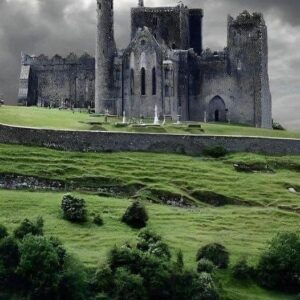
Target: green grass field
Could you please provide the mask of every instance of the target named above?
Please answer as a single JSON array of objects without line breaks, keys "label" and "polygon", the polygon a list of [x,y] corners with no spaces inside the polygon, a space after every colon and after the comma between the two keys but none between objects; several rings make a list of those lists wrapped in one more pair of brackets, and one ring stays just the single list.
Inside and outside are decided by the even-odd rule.
[{"label": "green grass field", "polygon": [[[150,218],[149,227],[162,235],[174,252],[181,248],[184,253],[186,265],[191,268],[195,268],[195,255],[198,248],[210,242],[221,242],[230,250],[232,264],[241,257],[248,257],[252,265],[256,263],[259,254],[264,248],[266,243],[273,235],[282,230],[299,231],[300,219],[299,215],[270,208],[254,208],[236,207],[183,209],[162,205],[146,203]],[[101,213],[106,224],[102,227],[98,227],[90,222],[84,226],[71,224],[61,219],[60,210],[61,193],[13,191],[1,191],[0,192],[0,223],[7,225],[11,232],[24,218],[34,218],[38,216],[43,216],[45,220],[45,235],[59,237],[63,242],[69,251],[76,255],[87,265],[95,265],[104,261],[108,250],[115,245],[121,245],[127,242],[134,243],[137,231],[130,228],[120,222],[121,216],[131,201],[124,199],[104,198],[83,194],[79,195],[87,199],[89,213]],[[249,282],[243,284],[233,281],[228,271],[219,274],[223,287],[231,300],[264,300],[295,299],[285,295],[269,292],[260,288],[254,284]]]},{"label": "green grass field", "polygon": [[[79,257],[85,264],[90,266],[104,261],[107,252],[114,244],[121,245],[125,242],[134,242],[137,232],[121,223],[120,218],[131,200],[125,195],[118,197],[99,197],[96,188],[122,186],[129,192],[134,187],[132,195],[144,199],[151,199],[158,202],[160,194],[177,195],[187,198],[192,207],[182,208],[153,203],[145,201],[150,217],[149,227],[162,235],[175,254],[179,248],[184,252],[186,265],[191,268],[195,268],[195,254],[199,247],[210,242],[221,242],[231,251],[231,265],[242,257],[247,257],[253,266],[269,240],[279,231],[287,231],[300,232],[300,214],[296,212],[300,207],[300,156],[267,156],[252,154],[232,154],[220,159],[169,154],[133,153],[80,153],[64,152],[41,148],[6,145],[0,145],[0,174],[14,174],[58,180],[78,188],[77,193],[86,199],[89,213],[99,213],[104,217],[105,226],[97,227],[90,222],[84,226],[71,224],[61,219],[60,212],[60,202],[64,192],[18,191],[0,190],[0,222],[8,226],[10,232],[25,218],[45,217],[45,234],[59,237],[70,251]],[[228,271],[217,274],[230,300],[294,300],[295,297],[270,292],[260,288],[254,282],[240,283],[233,280]],[[213,193],[220,196],[239,200],[233,205],[215,207],[206,203],[205,193]],[[250,166],[268,166],[267,170],[250,173],[237,172],[232,165],[236,163],[246,163]],[[287,190],[291,186],[299,193],[292,193]],[[291,211],[282,209],[283,205]]]},{"label": "green grass field", "polygon": [[[95,130],[112,131],[143,132],[149,132],[187,134],[202,134],[225,135],[267,136],[271,137],[300,138],[300,131],[276,131],[264,129],[259,129],[246,126],[239,126],[224,124],[201,124],[204,132],[196,128],[189,128],[185,125],[178,126],[171,123],[166,124],[164,127],[146,127],[119,127],[115,126],[116,121],[121,123],[122,119],[110,119],[109,123],[105,125],[103,117],[91,117],[85,112],[72,112],[68,110],[48,109],[44,108],[30,107],[2,106],[0,109],[0,123],[15,125],[35,127],[55,129]],[[149,124],[154,120],[148,120]],[[103,123],[100,125],[95,123]]]}]

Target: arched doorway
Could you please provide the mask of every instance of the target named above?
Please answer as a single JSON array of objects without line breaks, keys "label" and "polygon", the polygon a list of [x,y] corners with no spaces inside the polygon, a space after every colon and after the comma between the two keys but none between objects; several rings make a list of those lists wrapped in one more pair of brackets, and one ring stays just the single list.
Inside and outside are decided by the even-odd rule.
[{"label": "arched doorway", "polygon": [[209,114],[208,121],[213,122],[226,122],[227,120],[227,111],[224,100],[219,96],[215,96],[209,103]]}]

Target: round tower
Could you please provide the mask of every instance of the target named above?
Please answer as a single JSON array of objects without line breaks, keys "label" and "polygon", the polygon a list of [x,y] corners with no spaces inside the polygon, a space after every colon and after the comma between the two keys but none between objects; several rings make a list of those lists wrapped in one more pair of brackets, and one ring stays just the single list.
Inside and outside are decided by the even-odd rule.
[{"label": "round tower", "polygon": [[97,30],[96,53],[96,67],[95,100],[95,112],[99,114],[107,112],[114,114],[116,113],[116,100],[114,96],[114,78],[113,74],[114,58],[116,55],[116,46],[114,38],[114,29],[113,6],[113,0],[97,0]]}]

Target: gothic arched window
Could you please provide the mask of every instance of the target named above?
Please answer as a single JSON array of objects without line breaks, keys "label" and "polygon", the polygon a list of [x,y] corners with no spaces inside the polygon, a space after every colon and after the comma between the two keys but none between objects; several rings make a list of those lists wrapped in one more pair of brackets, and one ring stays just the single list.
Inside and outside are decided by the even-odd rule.
[{"label": "gothic arched window", "polygon": [[141,70],[141,95],[146,95],[146,71],[144,67]]},{"label": "gothic arched window", "polygon": [[157,81],[156,74],[156,70],[155,66],[152,70],[152,95],[156,95],[157,91]]}]

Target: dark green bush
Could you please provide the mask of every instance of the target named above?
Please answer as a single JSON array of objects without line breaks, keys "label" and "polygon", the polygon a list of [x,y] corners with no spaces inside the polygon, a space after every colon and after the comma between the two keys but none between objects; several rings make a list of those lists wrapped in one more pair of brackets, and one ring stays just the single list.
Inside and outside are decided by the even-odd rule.
[{"label": "dark green bush", "polygon": [[0,240],[8,236],[8,232],[6,227],[0,224]]},{"label": "dark green bush", "polygon": [[114,281],[114,275],[112,270],[110,266],[106,265],[104,265],[97,269],[91,281],[91,284],[92,290],[98,294],[101,294],[101,292],[106,291],[110,291],[114,289],[115,282]]},{"label": "dark green bush", "polygon": [[210,260],[203,258],[198,262],[198,264],[197,269],[198,273],[208,273],[210,274],[214,272],[215,270],[215,265]]},{"label": "dark green bush", "polygon": [[146,295],[146,291],[144,286],[143,283],[143,278],[139,275],[130,273],[127,269],[123,268],[119,268],[116,272],[115,277],[115,287],[114,298],[120,300],[124,299],[137,300],[145,300],[147,299]]},{"label": "dark green bush", "polygon": [[235,279],[240,280],[247,280],[251,278],[253,276],[254,270],[248,265],[247,260],[243,259],[240,259],[232,268],[232,274]]},{"label": "dark green bush", "polygon": [[[121,274],[126,269],[124,279],[129,276],[135,275],[132,281],[138,286],[137,282],[142,282],[146,295],[145,299],[154,300],[163,300],[167,299],[180,300],[214,300],[218,299],[218,294],[214,282],[210,276],[201,276],[195,272],[191,271],[187,271],[183,269],[183,262],[178,268],[178,264],[158,257],[148,252],[144,252],[137,249],[126,246],[119,248],[114,248],[110,253],[108,261],[108,266],[109,270],[105,269],[100,272],[96,278],[101,282],[95,285],[102,288],[96,292],[112,297],[109,299],[129,299],[127,298],[118,298],[113,296],[117,286],[120,281],[116,275],[121,270]],[[130,278],[130,286],[134,286]],[[144,293],[142,294],[137,297],[142,297]],[[121,284],[125,287],[125,282]],[[143,279],[141,281],[137,278]]]},{"label": "dark green bush", "polygon": [[96,215],[95,217],[94,215],[93,222],[94,224],[100,226],[101,226],[105,223],[104,222],[100,215]]},{"label": "dark green bush", "polygon": [[18,268],[18,272],[23,280],[25,290],[31,299],[56,299],[58,293],[58,289],[60,278],[60,271],[61,273],[59,257],[53,244],[45,237],[28,235],[24,239],[20,247],[21,256],[20,257],[20,262]]},{"label": "dark green bush", "polygon": [[268,247],[261,256],[257,268],[257,274],[259,282],[265,287],[288,292],[299,292],[300,288],[300,238],[299,234],[293,233],[280,233],[269,243]]},{"label": "dark green bush", "polygon": [[160,257],[160,258],[169,260],[171,257],[171,253],[167,244],[163,242],[161,236],[147,229],[143,229],[139,234],[138,237],[137,248],[143,252],[147,252],[156,256]]},{"label": "dark green bush", "polygon": [[177,253],[176,265],[178,269],[178,270],[182,271],[184,267],[184,259],[183,254],[181,250],[180,249]]},{"label": "dark green bush", "polygon": [[82,223],[86,221],[87,219],[87,213],[85,201],[84,199],[80,199],[68,194],[69,195],[64,195],[63,200],[62,198],[61,208],[63,216],[63,218],[71,222],[78,223]]},{"label": "dark green bush", "polygon": [[196,260],[199,261],[204,258],[210,260],[217,267],[222,269],[226,269],[228,267],[229,261],[229,253],[226,248],[222,245],[217,243],[213,243],[205,246],[199,249],[197,255]]},{"label": "dark green bush", "polygon": [[83,264],[73,257],[67,254],[66,254],[64,259],[64,263],[62,269],[60,277],[59,288],[59,299],[82,300],[86,300],[87,288],[87,275],[84,268]]},{"label": "dark green bush", "polygon": [[17,242],[15,238],[11,237],[4,237],[0,242],[0,287],[5,288],[16,288],[15,283],[17,279],[16,272],[17,267],[19,263],[20,257],[19,247]]},{"label": "dark green bush", "polygon": [[224,147],[220,146],[216,146],[214,147],[206,148],[203,150],[203,154],[206,156],[212,157],[215,158],[220,158],[225,156],[229,153],[228,152]]},{"label": "dark green bush", "polygon": [[216,286],[211,275],[206,273],[200,273],[195,285],[196,286],[195,291],[195,300],[217,300],[220,298],[219,297]]},{"label": "dark green bush", "polygon": [[43,218],[39,217],[38,217],[36,221],[34,222],[28,219],[23,220],[21,224],[16,228],[14,232],[14,236],[18,239],[23,239],[26,235],[30,234],[36,236],[42,236],[43,234],[43,229],[44,223]]},{"label": "dark green bush", "polygon": [[139,201],[135,201],[132,205],[128,207],[125,213],[122,218],[122,221],[128,225],[134,228],[142,228],[146,226],[147,224],[148,219],[148,215],[145,207]]}]

